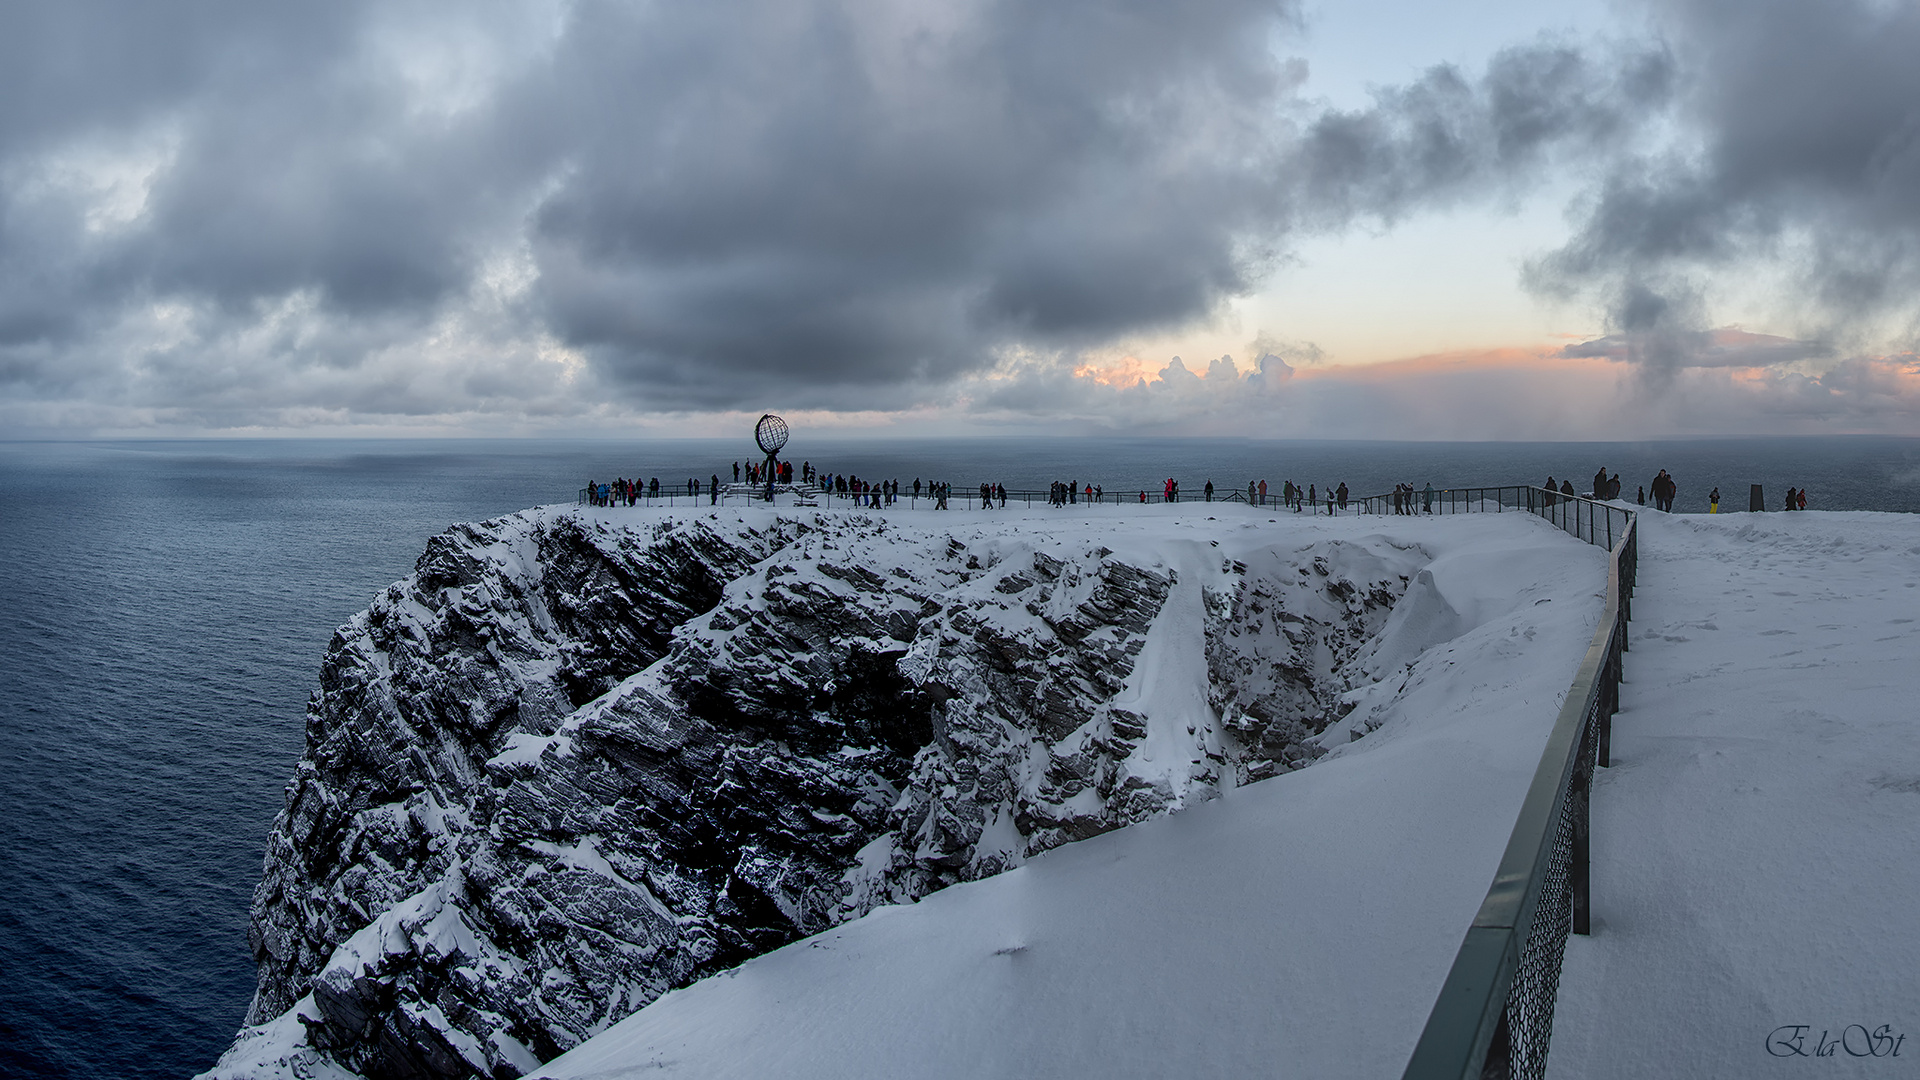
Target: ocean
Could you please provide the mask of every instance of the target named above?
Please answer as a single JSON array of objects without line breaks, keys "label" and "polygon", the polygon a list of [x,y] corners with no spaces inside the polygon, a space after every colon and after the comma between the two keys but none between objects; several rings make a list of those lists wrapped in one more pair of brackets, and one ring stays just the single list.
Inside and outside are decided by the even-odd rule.
[{"label": "ocean", "polygon": [[[245,922],[269,826],[303,746],[303,711],[331,632],[385,585],[409,572],[427,537],[454,522],[492,517],[539,503],[570,502],[588,479],[658,476],[665,487],[720,473],[757,455],[746,439],[608,442],[257,440],[0,443],[0,873],[0,1077],[183,1077],[211,1066],[242,1020],[254,983]],[[1019,490],[1070,480],[1115,491],[1155,490],[1171,475],[1193,496],[1210,478],[1224,494],[1258,478],[1379,493],[1399,482],[1438,487],[1542,482],[1550,474],[1584,489],[1600,464],[1621,474],[1628,497],[1663,467],[1679,480],[1678,510],[1704,513],[1706,492],[1719,486],[1727,509],[1744,509],[1749,484],[1762,483],[1771,509],[1790,485],[1809,488],[1809,508],[1920,512],[1920,439],[1836,438],[1709,440],[1619,444],[1300,442],[1240,440],[1008,439],[937,440],[813,439],[800,432],[788,449],[793,461],[876,479],[946,480],[963,490],[991,480]]]}]

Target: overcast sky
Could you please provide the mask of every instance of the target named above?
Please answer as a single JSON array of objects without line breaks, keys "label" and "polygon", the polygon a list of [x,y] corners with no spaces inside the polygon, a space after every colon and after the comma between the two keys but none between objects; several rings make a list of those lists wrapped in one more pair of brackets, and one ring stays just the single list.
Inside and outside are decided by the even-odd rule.
[{"label": "overcast sky", "polygon": [[30,0],[0,6],[0,436],[255,434],[710,434],[771,408],[807,425],[890,434],[1113,431],[1372,438],[1606,438],[1717,433],[1920,431],[1920,8],[1884,0],[1653,0],[1642,2],[1123,0],[703,0],[283,0]]}]

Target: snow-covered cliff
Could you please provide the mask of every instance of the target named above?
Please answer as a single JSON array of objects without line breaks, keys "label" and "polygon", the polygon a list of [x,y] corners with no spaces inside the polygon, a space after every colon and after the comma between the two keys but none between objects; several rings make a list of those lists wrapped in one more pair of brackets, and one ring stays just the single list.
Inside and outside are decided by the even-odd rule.
[{"label": "snow-covered cliff", "polygon": [[[250,931],[261,977],[247,1032],[210,1076],[243,1077],[343,1068],[370,1078],[516,1076],[574,1046],[669,990],[870,910],[1003,870],[1049,848],[1153,816],[1313,760],[1319,734],[1359,703],[1389,695],[1420,640],[1443,640],[1457,614],[1419,588],[1423,551],[1377,534],[1301,532],[1240,506],[1120,517],[735,511],[538,510],[452,530],[431,540],[412,576],[390,587],[334,637],[308,715],[308,747],[274,827]],[[1389,617],[1428,624],[1395,634],[1393,650],[1374,641]],[[1339,729],[1342,740],[1365,730],[1365,707]]]}]

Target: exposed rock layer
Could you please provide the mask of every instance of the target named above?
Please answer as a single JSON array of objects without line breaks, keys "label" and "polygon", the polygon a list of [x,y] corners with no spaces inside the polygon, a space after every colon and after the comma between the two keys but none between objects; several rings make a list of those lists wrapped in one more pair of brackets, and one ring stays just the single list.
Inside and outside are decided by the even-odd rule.
[{"label": "exposed rock layer", "polygon": [[435,536],[411,577],[390,587],[334,637],[308,714],[308,748],[273,831],[250,932],[261,976],[250,1024],[296,1010],[313,1045],[368,1078],[518,1076],[673,988],[868,910],[1007,868],[1034,854],[1311,761],[1314,736],[1340,714],[1346,664],[1381,624],[1422,559],[1385,543],[1330,542],[1233,561],[1196,542],[1178,558],[1137,558],[983,532],[905,528],[875,517],[718,515],[612,524],[588,514],[529,512]]}]

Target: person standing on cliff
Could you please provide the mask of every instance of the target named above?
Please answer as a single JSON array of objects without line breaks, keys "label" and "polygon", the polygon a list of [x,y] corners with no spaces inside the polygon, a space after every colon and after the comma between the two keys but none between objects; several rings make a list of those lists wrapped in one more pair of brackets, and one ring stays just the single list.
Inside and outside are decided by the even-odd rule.
[{"label": "person standing on cliff", "polygon": [[1719,492],[1717,486],[1711,490],[1709,497],[1710,507],[1709,514],[1717,514],[1718,504],[1720,500]]}]

